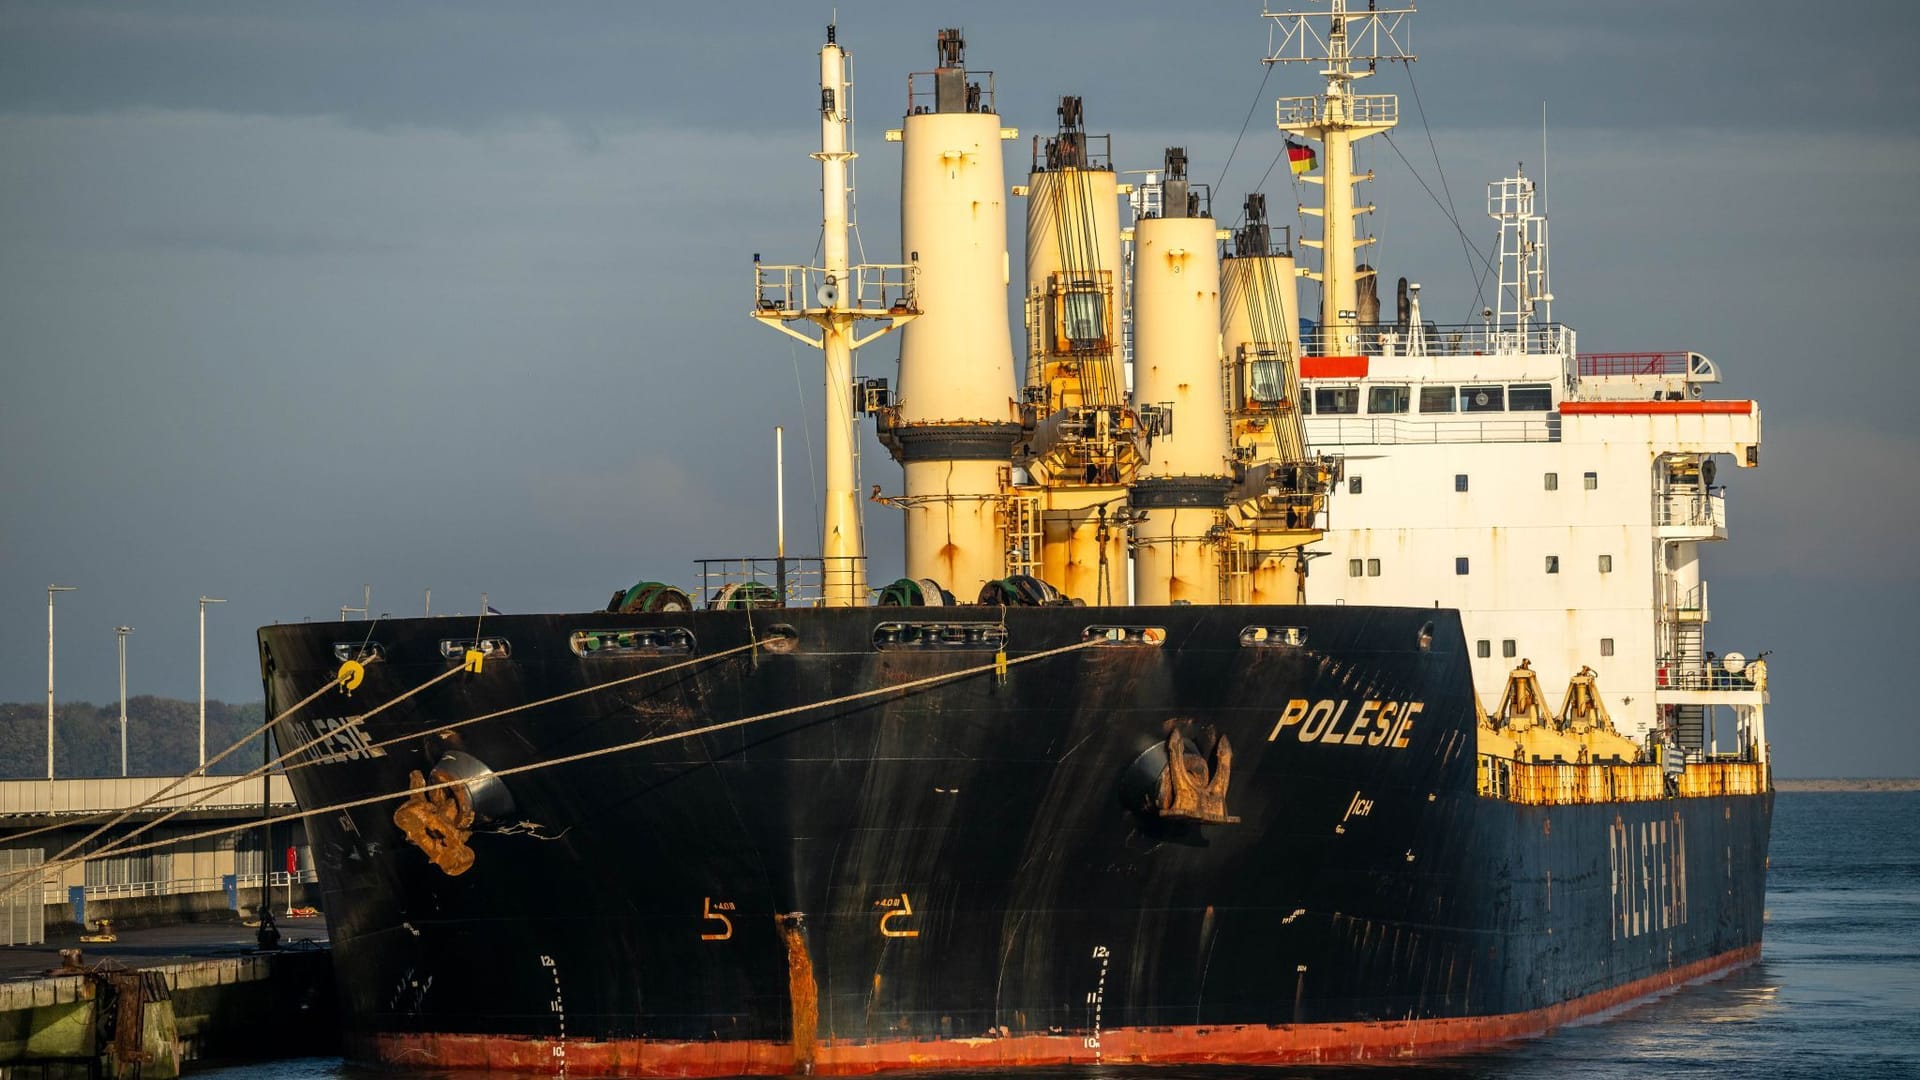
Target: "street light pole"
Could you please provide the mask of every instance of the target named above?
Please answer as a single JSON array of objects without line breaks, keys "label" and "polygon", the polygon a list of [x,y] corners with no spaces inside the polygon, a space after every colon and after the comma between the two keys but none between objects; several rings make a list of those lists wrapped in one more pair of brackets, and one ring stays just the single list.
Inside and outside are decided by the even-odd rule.
[{"label": "street light pole", "polygon": [[47,651],[48,669],[47,692],[47,731],[46,740],[47,762],[47,778],[51,782],[55,776],[54,729],[55,660],[54,637],[54,594],[58,592],[76,591],[77,587],[50,585],[48,587],[48,644]]},{"label": "street light pole", "polygon": [[118,650],[120,686],[120,724],[121,774],[123,778],[129,776],[128,759],[126,693],[126,637],[135,628],[125,625],[116,627]]},{"label": "street light pole", "polygon": [[225,603],[224,599],[203,596],[199,598],[199,702],[198,711],[199,745],[198,764],[203,769],[206,763],[206,709],[205,666],[205,614],[206,606],[211,603]]}]

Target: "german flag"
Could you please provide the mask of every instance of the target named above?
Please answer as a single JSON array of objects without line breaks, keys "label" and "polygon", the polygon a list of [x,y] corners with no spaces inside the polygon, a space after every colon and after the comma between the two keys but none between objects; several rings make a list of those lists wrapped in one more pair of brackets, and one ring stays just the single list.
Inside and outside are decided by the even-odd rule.
[{"label": "german flag", "polygon": [[1316,154],[1312,147],[1288,139],[1286,145],[1291,170],[1296,175],[1308,172],[1316,168],[1318,163]]}]

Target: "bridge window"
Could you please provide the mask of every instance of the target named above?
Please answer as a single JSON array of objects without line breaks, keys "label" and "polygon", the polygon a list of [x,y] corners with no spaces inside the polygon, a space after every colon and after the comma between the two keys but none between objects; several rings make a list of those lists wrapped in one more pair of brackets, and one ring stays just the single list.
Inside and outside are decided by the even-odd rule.
[{"label": "bridge window", "polygon": [[1367,411],[1371,414],[1403,414],[1409,412],[1410,392],[1408,386],[1373,386],[1369,390]]},{"label": "bridge window", "polygon": [[1604,657],[1610,657],[1614,655],[1614,639],[1610,638],[1602,638],[1600,644],[1600,655]]},{"label": "bridge window", "polygon": [[1341,387],[1319,387],[1314,389],[1314,411],[1321,415],[1333,415],[1354,414],[1358,413],[1359,389],[1355,385]]},{"label": "bridge window", "polygon": [[1558,491],[1558,477],[1556,472],[1548,472],[1544,474],[1544,490],[1551,491]]},{"label": "bridge window", "polygon": [[1510,411],[1550,411],[1552,406],[1551,387],[1547,384],[1518,384],[1510,387],[1508,400]]},{"label": "bridge window", "polygon": [[1515,639],[1504,639],[1502,642],[1502,656],[1505,658],[1514,658],[1517,654],[1517,645]]},{"label": "bridge window", "polygon": [[1455,388],[1451,386],[1421,386],[1419,398],[1419,412],[1424,413],[1455,413]]},{"label": "bridge window", "polygon": [[1480,412],[1505,411],[1505,387],[1497,385],[1469,386],[1460,389],[1461,412]]},{"label": "bridge window", "polygon": [[1476,655],[1480,658],[1490,658],[1491,654],[1491,642],[1487,639],[1479,639],[1476,643]]},{"label": "bridge window", "polygon": [[1547,555],[1545,558],[1545,572],[1548,574],[1559,574],[1560,562],[1558,555]]}]

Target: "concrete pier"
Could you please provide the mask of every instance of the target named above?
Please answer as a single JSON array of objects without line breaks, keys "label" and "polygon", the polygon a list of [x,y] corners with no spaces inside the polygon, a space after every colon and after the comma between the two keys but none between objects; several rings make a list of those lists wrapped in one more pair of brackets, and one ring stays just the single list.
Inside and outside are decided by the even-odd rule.
[{"label": "concrete pier", "polygon": [[202,1059],[243,1060],[331,1053],[337,1042],[330,958],[322,942],[298,941],[276,952],[249,950],[240,943],[244,928],[177,927],[126,935],[131,941],[102,946],[38,974],[20,971],[22,965],[46,960],[51,949],[0,949],[0,999],[0,1072],[56,1079],[69,1076],[162,1080],[178,1076],[184,1063]]}]

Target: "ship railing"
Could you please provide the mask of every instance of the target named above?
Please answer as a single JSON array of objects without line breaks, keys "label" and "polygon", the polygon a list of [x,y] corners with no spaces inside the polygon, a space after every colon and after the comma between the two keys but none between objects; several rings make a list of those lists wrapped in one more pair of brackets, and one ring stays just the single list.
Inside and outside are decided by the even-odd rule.
[{"label": "ship railing", "polygon": [[1725,507],[1725,486],[1721,485],[1694,492],[1669,492],[1656,501],[1657,525],[1696,525],[1724,529],[1726,524]]},{"label": "ship railing", "polygon": [[[908,81],[908,101],[905,116],[935,112],[937,105],[937,90],[940,72],[909,72]],[[966,69],[964,74],[968,89],[968,112],[981,113],[996,113],[995,98],[994,71]]]},{"label": "ship railing", "polygon": [[[1710,691],[1746,692],[1765,688],[1755,680],[1752,667],[1748,666],[1737,672],[1728,670],[1723,659],[1717,657],[1712,660],[1701,657],[1682,657],[1667,655],[1656,660],[1656,688],[1663,689]],[[1757,657],[1758,653],[1744,653],[1749,657]]]},{"label": "ship railing", "polygon": [[1691,353],[1663,351],[1630,353],[1591,353],[1578,355],[1578,372],[1581,377],[1664,377],[1689,375]]},{"label": "ship railing", "polygon": [[1671,773],[1659,763],[1593,763],[1527,762],[1481,753],[1478,771],[1478,791],[1481,796],[1527,805],[1557,805],[1661,800],[1666,798],[1762,794],[1767,788],[1767,766],[1761,762],[1720,760],[1687,763],[1682,770]]},{"label": "ship railing", "polygon": [[[1398,100],[1395,94],[1345,95],[1337,101],[1344,103],[1345,118],[1353,123],[1392,126],[1398,124]],[[1326,95],[1283,96],[1276,103],[1276,123],[1283,128],[1313,125],[1328,117],[1335,100]]]},{"label": "ship railing", "polygon": [[875,317],[917,313],[917,267],[911,264],[860,264],[847,267],[843,274],[832,273],[822,267],[794,264],[765,264],[755,260],[756,291],[755,310],[761,314],[791,317],[804,313],[831,310],[858,312]]},{"label": "ship railing", "polygon": [[1556,356],[1570,362],[1575,355],[1575,331],[1568,325],[1557,323],[1534,323],[1524,327],[1502,326],[1491,323],[1443,325],[1429,322],[1417,327],[1403,327],[1390,323],[1362,326],[1341,331],[1355,335],[1352,343],[1327,339],[1317,327],[1308,331],[1302,345],[1307,355],[1450,356],[1512,355]]},{"label": "ship railing", "polygon": [[700,576],[695,598],[701,606],[818,607],[826,596],[842,593],[864,577],[865,557],[777,556],[743,556],[695,560]]},{"label": "ship railing", "polygon": [[1561,438],[1561,419],[1557,413],[1545,413],[1531,419],[1505,418],[1482,420],[1416,421],[1389,417],[1306,417],[1308,443],[1313,446],[1539,442],[1558,442]]}]

